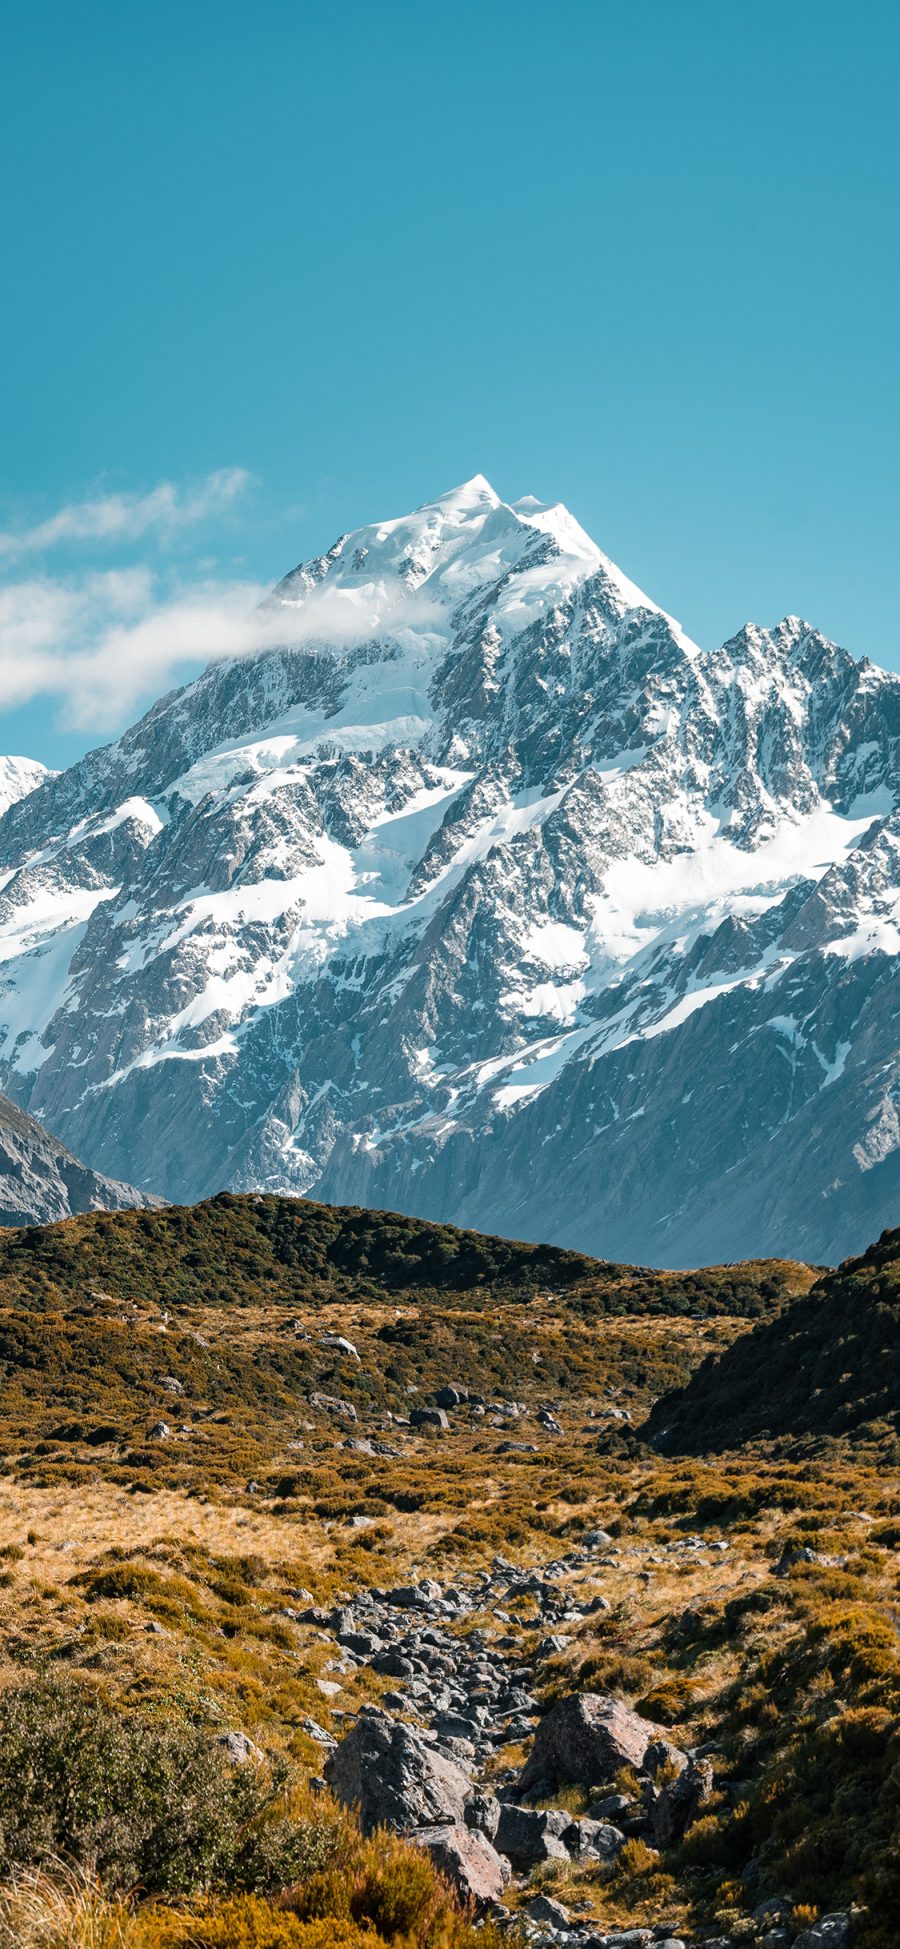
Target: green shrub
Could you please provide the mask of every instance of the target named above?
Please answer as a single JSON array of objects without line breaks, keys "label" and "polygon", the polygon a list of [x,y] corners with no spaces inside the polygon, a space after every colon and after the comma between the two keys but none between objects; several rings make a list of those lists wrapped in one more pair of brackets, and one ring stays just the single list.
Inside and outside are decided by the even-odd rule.
[{"label": "green shrub", "polygon": [[325,1865],[336,1844],[334,1831],[305,1811],[298,1816],[270,1811],[279,1783],[266,1768],[232,1766],[215,1738],[186,1721],[148,1721],[114,1711],[85,1682],[43,1675],[0,1692],[0,1872],[60,1859],[94,1866],[104,1883],[114,1888],[138,1886],[149,1892],[186,1891],[211,1887],[279,1888]]}]

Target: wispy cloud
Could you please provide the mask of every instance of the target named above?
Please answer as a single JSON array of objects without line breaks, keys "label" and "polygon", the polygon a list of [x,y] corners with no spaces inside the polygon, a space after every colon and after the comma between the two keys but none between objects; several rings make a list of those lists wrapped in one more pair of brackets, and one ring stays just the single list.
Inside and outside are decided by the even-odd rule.
[{"label": "wispy cloud", "polygon": [[[146,496],[124,495],[73,504],[34,527],[0,535],[0,714],[44,698],[63,727],[83,730],[94,740],[117,732],[158,696],[209,663],[288,643],[345,646],[383,634],[429,633],[440,627],[440,613],[424,589],[417,598],[397,581],[354,579],[352,587],[316,586],[297,602],[267,603],[268,587],[248,578],[221,575],[205,551],[163,560],[145,539],[213,519],[234,504],[250,477],[240,468],[214,474],[190,490],[165,483]],[[74,542],[88,544],[91,553],[80,567],[65,555],[58,566],[18,565],[18,557]],[[145,543],[124,551],[136,558],[98,567],[105,542]]]},{"label": "wispy cloud", "polygon": [[243,653],[264,643],[267,631],[254,613],[266,590],[248,581],[199,581],[174,592],[161,586],[148,566],[94,572],[69,581],[42,576],[0,585],[0,710],[9,710],[42,696],[56,701],[64,724],[98,734],[119,728],[139,706],[166,689],[197,664]]},{"label": "wispy cloud", "polygon": [[0,559],[10,561],[63,546],[82,544],[112,545],[139,539],[151,534],[170,539],[184,530],[217,518],[230,509],[247,488],[252,477],[241,467],[217,470],[192,487],[182,488],[166,480],[144,495],[121,493],[72,503],[32,526],[0,530]]},{"label": "wispy cloud", "polygon": [[341,647],[385,633],[429,632],[438,625],[439,613],[432,602],[379,584],[365,586],[356,594],[316,589],[299,605],[264,604],[267,586],[249,580],[200,577],[175,587],[145,563],[65,577],[39,575],[0,582],[0,713],[44,696],[56,704],[62,724],[97,736],[119,730],[142,706],[207,663],[287,644],[324,644]]}]

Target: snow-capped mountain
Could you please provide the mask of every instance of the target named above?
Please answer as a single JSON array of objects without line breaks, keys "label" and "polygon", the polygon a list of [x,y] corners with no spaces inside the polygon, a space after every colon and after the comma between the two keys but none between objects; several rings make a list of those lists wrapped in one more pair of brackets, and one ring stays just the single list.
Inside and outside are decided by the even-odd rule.
[{"label": "snow-capped mountain", "polygon": [[0,1227],[15,1227],[50,1224],[80,1213],[158,1207],[162,1201],[92,1171],[34,1119],[4,1096],[0,1096]]},{"label": "snow-capped mountain", "polygon": [[182,1200],[226,1186],[294,1190],[576,1245],[599,1254],[668,1264],[775,1251],[829,1259],[860,1245],[897,1213],[900,1173],[900,679],[853,658],[794,617],[705,653],[603,555],[564,508],[527,499],[509,507],[481,476],[411,515],[357,531],[285,578],[265,605],[259,654],[215,664],[117,740],[13,805],[0,822],[0,1085],[103,1169]]},{"label": "snow-capped mountain", "polygon": [[40,762],[29,758],[9,755],[0,757],[0,815],[54,774]]}]

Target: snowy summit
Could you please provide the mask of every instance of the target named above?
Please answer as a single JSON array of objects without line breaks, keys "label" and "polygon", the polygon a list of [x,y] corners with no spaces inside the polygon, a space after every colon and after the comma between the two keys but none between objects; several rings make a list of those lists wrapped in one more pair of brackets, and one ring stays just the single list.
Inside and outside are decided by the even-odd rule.
[{"label": "snowy summit", "polygon": [[899,1180],[900,680],[853,658],[794,617],[705,652],[605,557],[565,508],[526,497],[509,506],[479,476],[409,515],[357,530],[288,574],[269,597],[262,634],[278,645],[211,668],[110,745],[11,805],[2,820],[0,1086],[101,1170],[185,1201],[227,1185],[299,1191],[567,1243],[607,1256],[682,1263],[773,1251],[827,1259],[862,1245],[896,1207]]}]

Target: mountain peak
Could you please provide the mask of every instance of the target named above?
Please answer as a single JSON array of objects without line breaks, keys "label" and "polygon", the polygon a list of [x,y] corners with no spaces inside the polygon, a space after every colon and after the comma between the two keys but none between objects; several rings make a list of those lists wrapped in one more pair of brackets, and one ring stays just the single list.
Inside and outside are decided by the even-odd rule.
[{"label": "mountain peak", "polygon": [[[888,978],[900,945],[898,678],[860,666],[794,618],[703,653],[599,549],[563,505],[529,496],[506,503],[480,474],[408,514],[355,529],[281,583],[262,622],[258,654],[215,663],[109,747],[11,807],[2,820],[0,1084],[100,1168],[183,1201],[219,1186],[287,1189],[549,1235],[620,1257],[687,1263],[778,1246],[820,1259],[870,1233],[900,1184],[900,1067]],[[794,1158],[807,1158],[799,1196]]]}]

